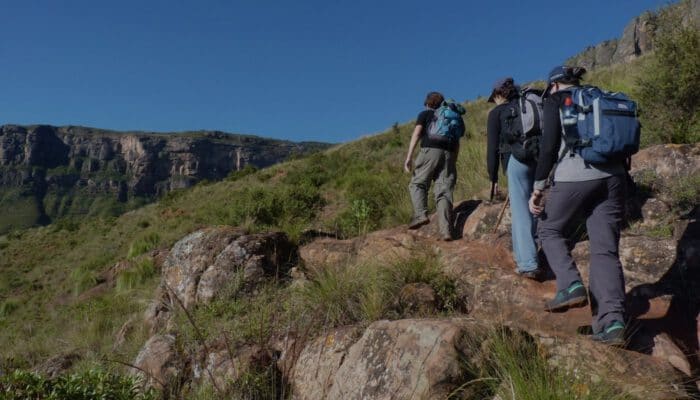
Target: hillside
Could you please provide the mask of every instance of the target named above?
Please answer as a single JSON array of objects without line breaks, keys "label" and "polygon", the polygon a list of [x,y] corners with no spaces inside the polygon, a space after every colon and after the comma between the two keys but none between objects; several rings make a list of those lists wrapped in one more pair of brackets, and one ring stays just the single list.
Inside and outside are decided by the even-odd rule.
[{"label": "hillside", "polygon": [[0,234],[36,225],[44,225],[61,219],[68,220],[93,216],[114,216],[152,201],[171,191],[187,188],[203,180],[221,180],[233,171],[240,171],[246,167],[263,168],[288,158],[326,148],[328,144],[314,143],[295,143],[246,135],[237,135],[211,131],[172,133],[120,132],[82,127],[24,126],[7,125],[0,127]]},{"label": "hillside", "polygon": [[[382,385],[410,398],[498,398],[511,390],[521,398],[620,398],[689,398],[697,395],[698,359],[686,310],[696,306],[698,204],[700,200],[700,151],[697,144],[650,147],[635,160],[634,176],[641,188],[630,207],[639,214],[632,218],[623,238],[630,293],[641,302],[639,316],[644,332],[635,351],[608,351],[573,333],[588,318],[587,311],[543,317],[538,303],[553,292],[551,282],[521,282],[511,270],[506,218],[497,234],[492,234],[495,217],[503,204],[486,204],[489,185],[485,165],[485,125],[490,105],[482,98],[466,103],[468,133],[461,146],[455,199],[459,200],[463,239],[443,245],[431,239],[432,224],[412,235],[403,230],[410,216],[407,175],[401,169],[413,122],[397,125],[380,134],[257,170],[243,168],[214,183],[210,178],[184,190],[171,191],[155,202],[114,217],[99,215],[28,229],[16,229],[0,237],[0,391],[10,382],[34,382],[30,376],[1,380],[15,369],[40,371],[45,377],[68,372],[78,381],[96,381],[94,371],[127,375],[135,364],[150,373],[144,377],[167,398],[264,398],[286,398],[292,390],[296,398],[344,398],[339,393],[354,393],[355,398],[383,398]],[[594,68],[587,82],[634,94],[653,56],[653,52],[622,63]],[[587,241],[577,244],[577,259],[586,259]],[[660,328],[681,321],[680,331]],[[166,174],[162,185],[170,185],[177,176]]]}]

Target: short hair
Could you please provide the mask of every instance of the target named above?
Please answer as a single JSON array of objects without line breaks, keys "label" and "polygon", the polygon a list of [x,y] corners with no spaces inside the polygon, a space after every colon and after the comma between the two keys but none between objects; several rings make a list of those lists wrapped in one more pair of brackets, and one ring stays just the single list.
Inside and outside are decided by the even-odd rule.
[{"label": "short hair", "polygon": [[442,94],[438,92],[433,91],[433,92],[428,93],[424,102],[424,105],[429,108],[433,109],[437,109],[444,102],[444,98]]}]

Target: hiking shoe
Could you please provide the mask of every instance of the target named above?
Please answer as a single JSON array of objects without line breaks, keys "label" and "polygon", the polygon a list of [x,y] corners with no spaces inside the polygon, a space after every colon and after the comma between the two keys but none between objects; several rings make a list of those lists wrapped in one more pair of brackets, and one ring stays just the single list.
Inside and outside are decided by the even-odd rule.
[{"label": "hiking shoe", "polygon": [[447,234],[442,236],[441,235],[441,240],[447,242],[454,240],[451,234]]},{"label": "hiking shoe", "polygon": [[566,289],[558,291],[553,299],[545,304],[545,310],[551,312],[566,311],[568,308],[585,306],[588,302],[587,291],[583,284],[579,281],[575,281]]},{"label": "hiking shoe", "polygon": [[408,228],[412,230],[417,229],[422,226],[429,223],[429,218],[425,217],[427,216],[423,216],[421,217],[414,217],[410,222]]},{"label": "hiking shoe", "polygon": [[614,321],[608,325],[598,333],[592,335],[592,340],[600,343],[605,344],[616,347],[621,347],[625,345],[625,326],[623,322],[619,321]]},{"label": "hiking shoe", "polygon": [[539,277],[541,273],[541,269],[537,268],[533,270],[524,271],[518,270],[515,272],[520,276],[525,278],[534,280],[538,280]]}]

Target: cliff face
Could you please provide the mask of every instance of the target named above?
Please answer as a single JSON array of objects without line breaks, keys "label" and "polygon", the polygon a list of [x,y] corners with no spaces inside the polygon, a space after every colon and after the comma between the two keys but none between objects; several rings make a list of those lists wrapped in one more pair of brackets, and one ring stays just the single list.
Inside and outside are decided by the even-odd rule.
[{"label": "cliff face", "polygon": [[[608,40],[594,46],[590,46],[580,53],[567,60],[565,64],[582,66],[590,69],[628,62],[653,50],[654,35],[657,29],[660,16],[660,13],[647,12],[633,19],[625,28],[621,38]],[[663,12],[674,12],[681,10],[684,24],[700,25],[700,0],[684,0],[673,6],[664,10]]]},{"label": "cliff face", "polygon": [[[12,213],[12,202],[33,197],[36,212],[28,215],[33,222],[46,223],[52,218],[75,212],[81,213],[65,201],[67,196],[74,200],[76,196],[86,195],[112,199],[121,204],[134,199],[152,199],[172,190],[189,187],[202,180],[218,180],[249,165],[260,168],[282,161],[291,155],[328,147],[319,143],[297,143],[214,132],[200,132],[177,134],[123,133],[80,127],[24,126],[7,125],[0,127],[0,190],[6,193],[0,197],[1,214]],[[0,232],[4,229],[0,214]],[[47,204],[47,196],[52,199],[52,204]]]}]

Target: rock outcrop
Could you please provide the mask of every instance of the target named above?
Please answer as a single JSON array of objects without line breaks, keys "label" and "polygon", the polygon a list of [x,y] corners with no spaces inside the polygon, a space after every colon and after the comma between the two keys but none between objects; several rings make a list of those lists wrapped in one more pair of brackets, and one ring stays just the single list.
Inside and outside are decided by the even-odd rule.
[{"label": "rock outcrop", "polygon": [[[629,62],[652,51],[654,47],[654,38],[659,22],[659,14],[654,12],[646,12],[632,20],[624,29],[622,36],[618,39],[607,40],[597,45],[588,47],[580,53],[566,60],[565,64],[583,66],[590,70],[596,68]],[[666,11],[682,8],[682,20],[684,24],[700,26],[700,0],[690,0],[671,6]]]},{"label": "rock outcrop", "polygon": [[[25,126],[5,125],[0,128],[0,190],[21,192],[21,199],[34,199],[37,204],[37,220],[27,223],[48,222],[49,218],[61,217],[66,211],[61,207],[61,197],[98,195],[123,203],[135,198],[153,199],[175,189],[187,188],[202,180],[220,180],[233,171],[240,170],[249,165],[260,169],[281,161],[294,154],[301,154],[328,146],[320,143],[299,143],[218,132],[200,132],[169,134],[134,132],[118,132],[82,127]],[[43,200],[50,194],[60,198],[48,204]]]}]

